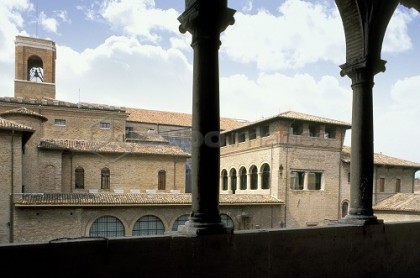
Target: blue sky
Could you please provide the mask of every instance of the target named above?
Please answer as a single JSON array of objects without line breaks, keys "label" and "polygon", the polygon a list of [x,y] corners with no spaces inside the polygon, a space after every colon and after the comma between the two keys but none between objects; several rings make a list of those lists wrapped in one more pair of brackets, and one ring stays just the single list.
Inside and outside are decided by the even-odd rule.
[{"label": "blue sky", "polygon": [[[191,35],[179,33],[177,17],[183,12],[184,0],[105,0],[99,1],[77,0],[16,0],[12,1],[0,0],[0,88],[2,96],[12,96],[14,75],[14,39],[17,34],[52,39],[57,43],[57,99],[75,102],[79,101],[149,109],[184,112],[191,113],[192,51],[190,45]],[[345,50],[343,27],[333,0],[314,1],[292,0],[230,0],[228,6],[236,10],[235,25],[231,26],[223,33],[220,51],[221,97],[221,116],[250,120],[256,120],[290,110],[351,122],[351,91],[349,78],[339,76],[339,65],[345,63]],[[387,71],[376,76],[374,89],[375,151],[420,163],[420,130],[418,123],[420,116],[420,66],[417,58],[420,53],[420,17],[417,12],[401,6],[397,9],[387,31],[383,48],[382,58],[387,61]],[[348,133],[346,144],[350,144]]]}]

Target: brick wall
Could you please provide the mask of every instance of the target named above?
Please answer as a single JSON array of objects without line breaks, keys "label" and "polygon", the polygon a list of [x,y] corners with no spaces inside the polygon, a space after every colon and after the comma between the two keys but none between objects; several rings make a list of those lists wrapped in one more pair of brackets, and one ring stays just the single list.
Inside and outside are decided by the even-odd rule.
[{"label": "brick wall", "polygon": [[[101,185],[101,169],[107,167],[110,171],[110,190],[121,189],[128,193],[130,189],[141,189],[143,192],[148,189],[158,189],[158,173],[161,169],[166,171],[166,191],[177,189],[184,193],[185,185],[185,159],[182,159],[169,156],[153,156],[133,154],[106,154],[84,153],[74,153],[72,157],[72,187],[73,192],[84,191],[91,189],[100,189]],[[75,170],[78,166],[84,168],[85,178],[85,189],[79,190],[74,188],[75,174]]]},{"label": "brick wall", "polygon": [[[10,220],[10,195],[12,192],[12,183],[14,188],[14,192],[17,193],[21,192],[22,178],[22,146],[21,135],[18,131],[13,137],[13,145],[12,142],[12,132],[1,130],[0,133],[0,186],[0,243],[4,243],[9,242],[9,234],[10,228],[9,224]],[[12,170],[12,163],[13,165],[13,172]],[[12,179],[12,172],[14,177]],[[12,151],[13,153],[13,159],[12,156]]]},{"label": "brick wall", "polygon": [[[16,208],[14,220],[15,230],[14,238],[15,242],[32,242],[47,241],[58,238],[69,237],[77,237],[88,236],[90,228],[93,222],[100,217],[105,216],[112,216],[118,218],[124,226],[125,236],[131,236],[134,225],[142,216],[151,215],[158,217],[162,222],[166,232],[170,232],[177,218],[183,215],[189,215],[191,211],[190,205],[168,205],[166,206],[142,206],[120,207],[69,207],[51,208],[45,207],[37,208],[33,207],[29,208]],[[275,227],[279,227],[280,219],[280,206],[264,205],[250,205],[246,206],[238,205],[221,205],[220,212],[229,216],[233,221],[235,229],[253,229],[258,228],[265,229]]]}]

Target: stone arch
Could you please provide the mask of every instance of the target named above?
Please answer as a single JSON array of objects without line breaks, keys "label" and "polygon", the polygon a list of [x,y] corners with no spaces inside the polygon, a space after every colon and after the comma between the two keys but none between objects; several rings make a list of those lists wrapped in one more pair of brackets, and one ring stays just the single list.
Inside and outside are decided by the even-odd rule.
[{"label": "stone arch", "polygon": [[167,228],[164,222],[161,217],[159,217],[153,214],[147,214],[138,218],[134,223],[132,227],[132,235],[135,236],[161,235],[163,235],[166,230],[167,232]]},{"label": "stone arch", "polygon": [[223,169],[221,172],[221,189],[225,191],[228,190],[228,174],[226,169]]},{"label": "stone arch", "polygon": [[348,215],[350,207],[350,201],[346,199],[342,201],[341,204],[340,212],[341,218],[343,218]]},{"label": "stone arch", "polygon": [[39,56],[35,55],[32,55],[28,58],[27,63],[27,80],[39,83],[44,82],[44,70],[43,61]]},{"label": "stone arch", "polygon": [[108,214],[94,218],[87,224],[86,235],[89,236],[94,236],[113,237],[126,236],[127,231],[127,227],[125,223],[118,217],[113,215]]},{"label": "stone arch", "polygon": [[243,165],[239,170],[239,186],[240,190],[246,190],[247,188],[247,171],[245,167]]},{"label": "stone arch", "polygon": [[258,168],[254,165],[253,165],[249,168],[250,188],[252,190],[257,190],[258,188]]},{"label": "stone arch", "polygon": [[237,185],[238,182],[236,181],[238,180],[237,176],[237,172],[235,168],[231,168],[229,172],[230,179],[231,183],[231,189],[233,194],[235,194],[236,191],[238,186]]},{"label": "stone arch", "polygon": [[221,220],[221,222],[225,224],[226,228],[227,227],[235,228],[235,223],[233,219],[229,214],[230,213],[224,212],[220,214]]},{"label": "stone arch", "polygon": [[269,164],[264,162],[260,168],[261,176],[261,188],[264,189],[270,189],[271,181],[271,169]]},{"label": "stone arch", "polygon": [[187,220],[188,222],[189,216],[189,214],[184,214],[179,216],[172,222],[171,229],[173,231],[177,231],[179,225],[184,225]]}]

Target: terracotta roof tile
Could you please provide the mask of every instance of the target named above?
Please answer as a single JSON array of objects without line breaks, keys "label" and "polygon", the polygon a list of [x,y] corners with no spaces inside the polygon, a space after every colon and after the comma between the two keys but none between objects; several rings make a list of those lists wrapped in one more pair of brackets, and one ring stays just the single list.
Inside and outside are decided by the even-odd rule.
[{"label": "terracotta roof tile", "polygon": [[15,115],[23,115],[37,118],[45,122],[46,120],[47,122],[48,118],[34,111],[30,110],[25,107],[21,107],[15,109],[9,110],[0,114],[1,116],[5,117]]},{"label": "terracotta roof tile", "polygon": [[281,113],[277,116],[281,118],[286,118],[298,120],[308,121],[322,123],[327,124],[344,126],[350,128],[352,124],[345,122],[336,120],[307,114],[296,112],[290,111],[289,111]]},{"label": "terracotta roof tile", "polygon": [[32,128],[15,122],[10,120],[5,119],[0,117],[0,129],[15,130],[24,131],[28,131],[33,132],[33,130]]},{"label": "terracotta roof tile", "polygon": [[91,110],[99,110],[112,111],[125,112],[125,107],[120,107],[114,106],[101,104],[87,103],[75,103],[53,99],[48,98],[36,99],[30,99],[18,97],[0,97],[0,102],[26,105],[47,106],[61,107],[70,108],[82,109]]},{"label": "terracotta roof tile", "polygon": [[278,119],[282,119],[306,121],[319,123],[323,124],[334,125],[342,126],[346,128],[351,128],[351,124],[349,123],[336,120],[327,118],[320,117],[312,115],[296,112],[291,111],[287,111],[276,115],[271,117],[266,118],[252,122],[248,122],[243,124],[242,126],[234,127],[230,129],[224,131],[229,132],[236,129],[240,129],[244,127],[252,126],[258,124],[269,121],[272,121]]},{"label": "terracotta roof tile", "polygon": [[[14,194],[13,199],[16,206],[103,206],[143,206],[166,205],[191,205],[191,194],[185,193],[174,194],[168,193],[158,193],[152,194],[142,193],[138,194],[126,193],[119,194],[115,193],[26,193],[24,194]],[[269,195],[239,194],[220,194],[220,205],[281,205],[283,202]]]},{"label": "terracotta roof tile", "polygon": [[374,210],[399,211],[416,212],[420,212],[420,194],[412,193],[398,193],[386,199],[381,201],[374,206]]},{"label": "terracotta roof tile", "polygon": [[[192,115],[186,113],[172,112],[152,110],[133,108],[127,108],[126,110],[129,115],[127,121],[146,123],[159,124],[172,125],[177,126],[192,127]],[[231,129],[237,127],[243,126],[246,122],[229,118],[220,118],[220,126],[221,130]]]},{"label": "terracotta roof tile", "polygon": [[[382,153],[374,153],[374,164],[377,165],[396,166],[413,168],[420,169],[420,164],[418,163],[413,162],[393,157],[381,154]],[[343,146],[342,153],[342,157],[343,161],[349,163],[350,161],[351,148],[347,146]]]},{"label": "terracotta roof tile", "polygon": [[40,139],[39,148],[44,149],[67,150],[78,152],[105,153],[128,153],[143,154],[164,155],[188,157],[191,156],[185,152],[179,147],[174,145],[162,144],[158,145],[154,144],[135,143],[121,142],[104,142],[96,141],[78,140],[56,139]]}]

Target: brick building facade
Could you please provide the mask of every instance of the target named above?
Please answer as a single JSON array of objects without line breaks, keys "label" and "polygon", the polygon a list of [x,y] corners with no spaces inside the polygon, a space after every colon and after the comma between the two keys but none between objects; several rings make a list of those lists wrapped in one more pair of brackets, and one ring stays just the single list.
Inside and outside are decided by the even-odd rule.
[{"label": "brick building facade", "polygon": [[[55,66],[56,50],[54,42],[47,40],[16,36],[16,66],[15,97],[0,97],[0,115],[3,125],[0,130],[2,169],[1,199],[0,242],[12,242],[50,240],[59,237],[77,237],[101,235],[120,236],[155,234],[171,231],[175,223],[185,222],[191,206],[188,181],[188,168],[191,144],[191,115],[187,114],[148,110],[87,103],[71,103],[55,99]],[[273,196],[236,196],[227,199],[222,209],[224,222],[238,229],[248,229],[256,227],[270,228],[278,226],[282,202]],[[233,119],[221,119],[221,127],[227,129],[243,124]],[[8,147],[13,133],[13,151]],[[15,178],[8,179],[11,172]],[[13,171],[9,166],[13,160]]]},{"label": "brick building facade", "polygon": [[[16,41],[16,68],[15,97],[0,97],[0,116],[3,122],[0,131],[2,169],[1,201],[0,242],[15,242],[49,240],[64,237],[105,236],[129,236],[159,234],[173,230],[187,219],[191,209],[190,163],[192,116],[188,114],[95,104],[66,102],[55,99],[55,44],[51,41],[17,36]],[[253,123],[223,118],[220,122],[222,137],[220,180],[220,209],[224,223],[237,229],[245,229],[325,225],[338,220],[347,214],[349,203],[349,151],[343,144],[346,130],[350,128],[349,123],[293,112],[287,112]],[[414,192],[414,173],[420,168],[419,164],[379,155],[375,157],[376,169],[375,202],[398,192]]]},{"label": "brick building facade", "polygon": [[[275,116],[223,132],[221,155],[220,190],[221,194],[264,194],[273,196],[285,202],[284,214],[280,226],[289,227],[321,226],[336,222],[348,214],[350,200],[350,147],[343,146],[346,130],[351,128],[350,124],[331,119],[323,118],[296,112],[285,112]],[[374,173],[375,179],[373,200],[374,204],[399,192],[414,193],[415,172],[420,169],[420,164],[380,154],[374,154]]]}]

